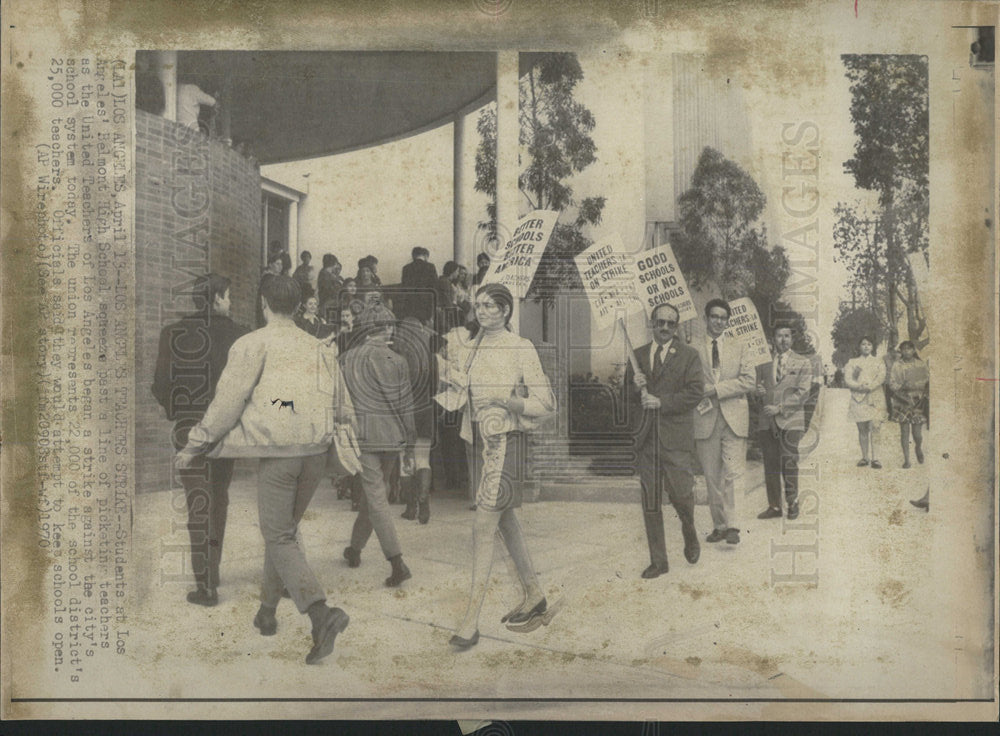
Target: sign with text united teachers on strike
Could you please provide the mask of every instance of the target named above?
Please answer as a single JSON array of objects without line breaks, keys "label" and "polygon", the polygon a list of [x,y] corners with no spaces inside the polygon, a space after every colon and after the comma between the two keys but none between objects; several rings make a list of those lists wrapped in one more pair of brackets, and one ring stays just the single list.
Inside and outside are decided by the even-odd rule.
[{"label": "sign with text united teachers on strike", "polygon": [[759,315],[755,306],[749,296],[729,301],[731,312],[728,329],[724,333],[726,337],[732,338],[744,343],[754,359],[755,364],[768,363],[771,359],[771,354]]},{"label": "sign with text united teachers on strike", "polygon": [[520,218],[509,241],[493,258],[489,269],[482,283],[498,283],[507,287],[515,298],[523,299],[529,288],[559,215],[557,211],[545,210],[536,210]]},{"label": "sign with text united teachers on strike", "polygon": [[594,321],[602,328],[607,327],[617,319],[642,310],[643,306],[635,291],[633,256],[625,252],[620,235],[616,233],[580,253],[575,260],[583,284],[588,296]]},{"label": "sign with text united teachers on strike", "polygon": [[665,244],[655,249],[641,252],[635,256],[634,275],[634,285],[648,316],[659,305],[668,303],[678,309],[681,322],[698,317],[692,297],[669,244]]}]

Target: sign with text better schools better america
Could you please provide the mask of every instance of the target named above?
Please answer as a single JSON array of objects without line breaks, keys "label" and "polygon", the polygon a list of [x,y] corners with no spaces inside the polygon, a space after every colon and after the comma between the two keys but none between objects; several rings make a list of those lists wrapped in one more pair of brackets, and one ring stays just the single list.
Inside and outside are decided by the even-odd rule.
[{"label": "sign with text better schools better america", "polygon": [[750,297],[743,297],[729,302],[731,313],[728,327],[725,333],[726,337],[735,339],[745,344],[756,365],[769,362],[771,357],[767,341],[759,315]]},{"label": "sign with text better schools better america", "polygon": [[535,210],[520,219],[509,241],[493,258],[489,269],[482,283],[500,283],[507,287],[515,298],[523,299],[528,291],[541,258],[558,218],[559,212],[547,210]]},{"label": "sign with text better schools better america", "polygon": [[642,310],[642,305],[635,292],[634,264],[632,256],[626,253],[620,235],[615,233],[580,253],[575,259],[578,270],[589,300],[594,321],[602,328],[609,326],[618,318]]},{"label": "sign with text better schools better america", "polygon": [[653,309],[661,304],[669,303],[678,309],[681,322],[698,317],[697,312],[689,290],[669,244],[665,244],[655,249],[641,252],[635,256],[635,287],[648,315],[652,314]]}]

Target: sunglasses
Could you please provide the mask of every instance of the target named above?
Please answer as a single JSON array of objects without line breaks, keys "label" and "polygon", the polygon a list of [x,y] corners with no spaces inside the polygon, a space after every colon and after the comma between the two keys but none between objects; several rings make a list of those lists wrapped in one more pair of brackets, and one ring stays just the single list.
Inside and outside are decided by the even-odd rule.
[{"label": "sunglasses", "polygon": [[653,321],[653,325],[658,328],[667,327],[674,327],[678,325],[678,320],[657,319]]}]

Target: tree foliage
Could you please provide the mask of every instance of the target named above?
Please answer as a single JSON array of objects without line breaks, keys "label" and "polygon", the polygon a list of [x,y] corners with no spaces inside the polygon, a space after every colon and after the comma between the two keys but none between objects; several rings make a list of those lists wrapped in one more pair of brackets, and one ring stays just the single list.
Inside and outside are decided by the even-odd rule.
[{"label": "tree foliage", "polygon": [[769,337],[777,321],[790,321],[795,325],[796,351],[811,352],[811,341],[803,319],[781,296],[791,272],[786,252],[780,245],[769,249],[766,227],[759,222],[767,199],[754,179],[736,163],[711,147],[706,147],[700,154],[690,186],[679,199],[679,222],[681,229],[670,238],[674,253],[690,287],[706,291],[716,290],[727,300],[748,296],[754,302]]},{"label": "tree foliage", "polygon": [[853,306],[847,302],[843,302],[834,323],[831,333],[834,345],[834,352],[830,359],[839,368],[843,368],[849,360],[858,354],[857,347],[862,337],[868,337],[872,339],[877,347],[883,337],[885,328],[879,316],[867,308]]},{"label": "tree foliage", "polygon": [[[596,160],[596,146],[590,135],[595,126],[595,119],[588,108],[574,99],[574,90],[585,75],[574,53],[536,54],[534,62],[519,82],[519,139],[524,165],[518,177],[518,186],[532,209],[549,209],[561,212],[574,211],[571,222],[562,222],[556,226],[528,293],[530,297],[551,306],[560,290],[582,288],[573,258],[593,243],[585,234],[585,227],[599,225],[606,200],[604,196],[591,196],[577,200],[570,180]],[[492,199],[487,206],[487,220],[480,225],[491,237],[496,238],[496,107],[492,105],[481,112],[477,125],[480,140],[476,155],[476,190],[486,193]]]},{"label": "tree foliage", "polygon": [[927,345],[926,325],[910,260],[912,256],[927,260],[929,201],[929,135],[927,58],[902,55],[844,55],[843,60],[852,95],[851,114],[856,139],[853,157],[844,163],[845,170],[852,175],[858,188],[876,193],[878,205],[876,212],[866,213],[858,207],[840,203],[833,238],[841,259],[852,272],[851,288],[865,292],[868,307],[884,323],[890,343],[899,339],[897,323],[905,313],[908,338],[920,347]]}]

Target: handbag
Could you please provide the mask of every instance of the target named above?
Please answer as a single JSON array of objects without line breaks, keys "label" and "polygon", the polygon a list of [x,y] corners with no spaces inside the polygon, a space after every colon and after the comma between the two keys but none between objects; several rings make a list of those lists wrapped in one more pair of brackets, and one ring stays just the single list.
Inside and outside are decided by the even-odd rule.
[{"label": "handbag", "polygon": [[334,427],[333,438],[327,453],[326,474],[336,479],[356,475],[361,472],[360,449],[354,429],[349,423],[336,423]]}]

